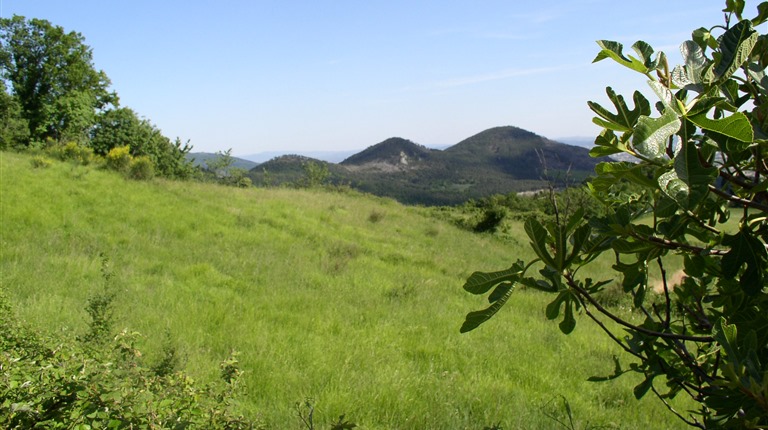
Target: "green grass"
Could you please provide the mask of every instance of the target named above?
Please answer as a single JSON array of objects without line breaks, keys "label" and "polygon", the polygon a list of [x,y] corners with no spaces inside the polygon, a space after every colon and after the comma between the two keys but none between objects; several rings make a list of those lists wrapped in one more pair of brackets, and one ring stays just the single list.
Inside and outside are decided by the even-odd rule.
[{"label": "green grass", "polygon": [[206,184],[161,181],[135,182],[98,168],[55,162],[47,167],[33,167],[30,156],[2,152],[0,156],[0,283],[12,298],[18,314],[35,328],[68,336],[85,332],[87,320],[84,308],[88,297],[102,290],[100,253],[109,257],[113,275],[110,286],[117,291],[116,316],[118,326],[144,333],[146,355],[159,358],[166,329],[171,335],[191,376],[203,381],[218,378],[218,364],[232,349],[239,350],[245,388],[240,399],[242,411],[276,429],[302,428],[292,406],[310,396],[315,401],[315,423],[322,427],[344,414],[363,429],[478,429],[498,423],[505,429],[551,429],[557,426],[547,415],[564,395],[573,409],[578,428],[601,424],[621,428],[683,428],[653,397],[635,401],[631,389],[640,380],[629,377],[606,383],[587,383],[588,376],[609,374],[613,367],[611,357],[620,351],[583,316],[575,332],[566,338],[543,313],[550,296],[532,291],[518,291],[498,317],[472,333],[460,335],[458,331],[466,313],[487,305],[460,288],[473,270],[493,271],[508,267],[516,258],[532,258],[524,239],[504,241],[463,231],[430,216],[430,211],[356,193],[278,189],[236,189]]}]

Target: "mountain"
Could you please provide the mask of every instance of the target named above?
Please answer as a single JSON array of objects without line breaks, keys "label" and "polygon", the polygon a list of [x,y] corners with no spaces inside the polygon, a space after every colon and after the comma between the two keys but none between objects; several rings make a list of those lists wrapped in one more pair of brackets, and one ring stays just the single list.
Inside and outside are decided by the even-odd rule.
[{"label": "mountain", "polygon": [[409,140],[395,137],[388,139],[369,148],[342,161],[341,165],[353,171],[361,171],[359,170],[390,172],[394,171],[411,169],[415,166],[424,161],[429,160],[434,153],[439,153],[440,151],[428,148],[414,143]]},{"label": "mountain", "polygon": [[288,182],[297,183],[304,176],[304,165],[310,161],[327,165],[332,183],[346,184],[359,190],[377,195],[391,197],[403,203],[430,205],[451,205],[492,195],[541,189],[552,183],[556,186],[581,182],[593,173],[598,160],[590,157],[586,148],[560,143],[513,126],[505,126],[488,129],[443,150],[431,149],[406,139],[395,137],[385,140],[349,157],[337,164],[301,156],[278,157],[251,170],[250,176],[255,184],[279,184]]},{"label": "mountain", "polygon": [[[344,151],[302,151],[300,155],[307,157],[327,162],[338,163],[357,152],[353,150],[348,150]],[[268,152],[263,152],[239,156],[241,158],[258,163],[262,163],[284,155],[288,155],[287,151],[266,151]]]},{"label": "mountain", "polygon": [[[194,165],[206,167],[206,160],[213,159],[219,157],[219,155],[214,153],[197,152],[197,153],[187,153],[187,159],[194,160]],[[246,170],[250,170],[257,166],[258,163],[248,160],[241,158],[236,157],[232,157],[234,161],[233,162],[231,167],[240,168]]]},{"label": "mountain", "polygon": [[453,165],[462,170],[468,170],[473,168],[494,170],[517,179],[538,180],[546,176],[553,180],[553,176],[565,174],[568,170],[577,171],[592,170],[595,164],[594,160],[588,156],[588,150],[582,148],[553,141],[516,127],[496,127],[477,134],[445,150],[445,154],[449,156]]}]

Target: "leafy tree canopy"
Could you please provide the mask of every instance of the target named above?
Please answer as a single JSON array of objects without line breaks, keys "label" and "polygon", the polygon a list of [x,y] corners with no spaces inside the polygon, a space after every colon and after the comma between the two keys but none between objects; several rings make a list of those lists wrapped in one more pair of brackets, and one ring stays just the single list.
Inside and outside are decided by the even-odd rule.
[{"label": "leafy tree canopy", "polygon": [[94,122],[97,111],[117,102],[117,95],[107,90],[111,82],[103,71],[97,71],[93,65],[91,49],[85,44],[83,36],[75,32],[67,32],[45,20],[36,19],[26,20],[22,15],[0,20],[0,77],[8,82],[21,107],[22,116],[28,123],[30,137],[41,142],[47,139],[62,140],[66,139],[83,140]]},{"label": "leafy tree canopy", "polygon": [[[633,390],[637,399],[651,391],[687,424],[700,428],[765,428],[768,424],[768,194],[768,78],[768,38],[756,28],[768,20],[768,2],[761,3],[754,18],[744,18],[744,0],[727,0],[724,25],[696,29],[681,46],[684,64],[670,69],[665,54],[640,41],[632,45],[633,55],[625,54],[621,43],[599,40],[600,51],[595,61],[610,59],[645,76],[655,103],[638,91],[632,95],[633,108],[608,86],[609,108],[590,101],[595,123],[603,128],[590,154],[596,157],[626,152],[638,162],[601,162],[596,168],[597,176],[588,184],[593,195],[605,206],[606,214],[585,219],[582,210],[570,215],[555,211],[552,221],[526,220],[525,229],[537,258],[530,262],[518,261],[505,271],[472,274],[463,287],[472,294],[489,294],[490,307],[468,314],[460,331],[471,331],[494,316],[509,300],[516,285],[548,292],[555,297],[544,311],[549,319],[560,321],[560,329],[567,334],[574,330],[578,311],[590,318],[634,360],[628,367],[615,359],[613,375],[592,380],[612,379],[630,371],[643,374],[643,381]],[[640,323],[600,303],[600,292],[618,275],[622,289],[643,319]],[[581,269],[603,254],[610,254],[615,272],[602,279],[589,279],[580,274]],[[669,271],[672,255],[682,256],[684,280],[673,288]],[[668,400],[683,393],[699,404],[690,412],[677,411]],[[650,292],[649,275],[659,275],[663,283],[658,294]]]},{"label": "leafy tree canopy", "polygon": [[0,80],[0,150],[2,150],[20,144],[27,144],[29,133],[27,121],[21,116],[21,107],[17,99],[7,92],[7,88],[4,81]]}]

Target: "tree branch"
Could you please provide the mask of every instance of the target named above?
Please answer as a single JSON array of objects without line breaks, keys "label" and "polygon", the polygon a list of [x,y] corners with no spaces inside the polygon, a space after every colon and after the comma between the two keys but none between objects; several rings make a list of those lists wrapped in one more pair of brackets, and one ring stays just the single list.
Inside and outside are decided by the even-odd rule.
[{"label": "tree branch", "polygon": [[596,301],[590,294],[575,282],[571,275],[566,273],[564,276],[567,281],[569,286],[581,295],[601,313],[622,326],[646,335],[666,339],[680,340],[698,342],[705,342],[709,343],[715,340],[712,336],[696,336],[679,334],[653,331],[642,327],[631,324],[610,312]]},{"label": "tree branch", "polygon": [[696,420],[690,421],[683,416],[672,407],[662,396],[656,389],[655,387],[651,386],[651,389],[654,393],[664,404],[670,412],[671,412],[688,425],[692,427],[700,428],[705,430],[707,428],[701,423]]},{"label": "tree branch", "polygon": [[633,234],[630,235],[637,239],[657,244],[669,249],[684,249],[700,255],[724,255],[728,253],[728,250],[711,249],[699,247],[678,242],[670,241],[670,240],[653,236],[644,236]]},{"label": "tree branch", "polygon": [[715,194],[731,202],[748,207],[760,210],[764,212],[768,212],[768,206],[754,201],[741,198],[734,195],[730,195],[727,193],[709,184],[709,190]]}]

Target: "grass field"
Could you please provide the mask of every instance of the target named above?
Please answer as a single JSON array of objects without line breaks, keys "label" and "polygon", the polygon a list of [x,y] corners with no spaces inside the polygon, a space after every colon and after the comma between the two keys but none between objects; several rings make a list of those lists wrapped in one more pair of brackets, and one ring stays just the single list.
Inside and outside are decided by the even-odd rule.
[{"label": "grass field", "polygon": [[87,298],[103,290],[100,254],[110,259],[118,325],[143,333],[147,356],[159,356],[166,331],[182,354],[187,372],[202,381],[218,378],[218,362],[237,349],[245,382],[240,405],[243,412],[275,429],[302,428],[293,405],[309,397],[315,405],[315,423],[322,428],[342,414],[363,429],[478,429],[496,424],[506,429],[550,429],[558,426],[548,415],[563,414],[562,396],[570,402],[578,429],[602,426],[627,429],[684,427],[654,398],[635,401],[631,388],[640,381],[631,377],[607,383],[587,383],[588,376],[609,374],[613,367],[611,357],[620,351],[584,316],[574,333],[566,337],[543,315],[549,296],[532,291],[519,291],[496,319],[468,335],[457,332],[466,313],[486,305],[460,288],[473,270],[500,271],[518,258],[531,258],[524,237],[509,241],[463,231],[434,218],[427,209],[403,206],[390,200],[352,193],[286,189],[239,189],[188,182],[135,182],[98,168],[55,162],[48,168],[33,168],[30,156],[4,152],[0,154],[0,282],[21,318],[36,328],[69,337],[85,331],[87,320],[84,308]]}]

